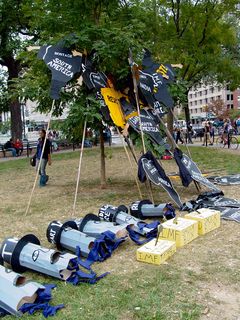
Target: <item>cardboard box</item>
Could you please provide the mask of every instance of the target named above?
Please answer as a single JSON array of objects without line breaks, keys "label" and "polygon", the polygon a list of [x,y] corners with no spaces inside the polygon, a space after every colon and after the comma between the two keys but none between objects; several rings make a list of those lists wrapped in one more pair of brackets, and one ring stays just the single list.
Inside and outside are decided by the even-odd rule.
[{"label": "cardboard box", "polygon": [[179,218],[172,219],[167,221],[162,224],[163,230],[159,233],[159,238],[176,242],[176,248],[181,247],[185,245],[193,240],[198,237],[198,222],[196,221],[183,218],[179,217]]},{"label": "cardboard box", "polygon": [[198,222],[198,231],[199,235],[203,235],[211,231],[220,227],[220,211],[215,210],[206,208],[202,208],[198,210],[185,215],[185,218],[188,219],[194,220]]},{"label": "cardboard box", "polygon": [[159,239],[156,246],[155,247],[156,239],[154,239],[149,242],[145,244],[138,249],[137,250],[137,260],[143,262],[159,265],[161,264],[174,254],[176,251],[176,243],[173,241],[163,240]]}]

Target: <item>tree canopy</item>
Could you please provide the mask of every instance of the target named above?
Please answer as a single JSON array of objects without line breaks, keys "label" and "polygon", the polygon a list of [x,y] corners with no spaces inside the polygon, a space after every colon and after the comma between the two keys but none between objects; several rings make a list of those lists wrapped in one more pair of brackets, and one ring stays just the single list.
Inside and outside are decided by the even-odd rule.
[{"label": "tree canopy", "polygon": [[[145,47],[151,50],[155,59],[162,62],[181,63],[185,65],[178,75],[178,84],[173,90],[181,103],[185,103],[186,116],[190,117],[186,103],[187,93],[190,88],[202,79],[209,80],[213,79],[223,83],[228,83],[232,89],[238,87],[240,82],[239,53],[239,35],[237,21],[239,14],[236,0],[220,1],[214,0],[193,1],[187,0],[149,0],[117,1],[98,0],[89,1],[79,0],[69,1],[63,0],[33,1],[25,0],[19,1],[5,0],[0,8],[2,16],[8,10],[12,13],[5,19],[1,31],[1,39],[8,39],[8,46],[4,45],[6,41],[1,40],[0,61],[4,66],[4,58],[13,56],[20,65],[22,74],[11,93],[18,97],[28,98],[38,101],[38,108],[42,111],[48,111],[51,105],[49,95],[49,86],[50,72],[42,62],[37,60],[35,52],[27,53],[22,50],[26,42],[39,45],[48,44],[55,44],[61,41],[67,46],[74,46],[80,51],[90,53],[93,49],[98,53],[95,63],[98,69],[113,77],[116,88],[124,85],[129,69],[127,58],[129,48],[132,48],[137,62],[141,62],[141,50]],[[61,97],[62,104],[56,104],[55,115],[61,113],[62,107],[66,104],[81,115],[87,110],[83,108],[76,108],[76,103],[82,104],[81,87],[73,91],[65,90]],[[75,88],[74,82],[68,86]],[[22,35],[29,36],[23,40]]]}]

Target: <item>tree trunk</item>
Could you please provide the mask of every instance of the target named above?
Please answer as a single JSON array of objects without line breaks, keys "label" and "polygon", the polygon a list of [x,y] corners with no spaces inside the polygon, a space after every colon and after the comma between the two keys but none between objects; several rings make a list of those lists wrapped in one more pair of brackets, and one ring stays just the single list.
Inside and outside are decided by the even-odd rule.
[{"label": "tree trunk", "polygon": [[[190,122],[190,112],[188,103],[187,102],[184,106],[185,117],[186,123]],[[188,94],[189,90],[188,90],[185,92],[186,96],[188,102]]]},{"label": "tree trunk", "polygon": [[190,122],[190,112],[188,104],[187,103],[184,107],[185,117],[186,123]]},{"label": "tree trunk", "polygon": [[105,151],[104,142],[103,127],[100,127],[100,150],[101,166],[101,187],[102,189],[106,188],[106,174],[105,157]]},{"label": "tree trunk", "polygon": [[21,106],[18,100],[15,100],[11,102],[9,108],[10,108],[11,120],[11,137],[14,139],[22,139],[22,129],[23,129],[22,125],[21,110]]},{"label": "tree trunk", "polygon": [[[11,100],[9,107],[11,116],[11,135],[13,139],[22,139],[22,133],[23,129],[22,125],[22,121],[21,106],[19,101],[18,98],[14,98],[16,99]],[[5,65],[7,66],[8,70],[8,89],[10,92],[14,89],[11,82],[15,79],[18,78],[18,75],[21,69],[19,62],[19,61],[15,60],[13,56],[10,55],[5,58]]]},{"label": "tree trunk", "polygon": [[[167,127],[172,136],[173,136],[173,116],[171,112],[170,111],[167,115]],[[170,138],[169,137],[167,138],[169,145],[172,145],[172,142]]]},{"label": "tree trunk", "polygon": [[173,134],[173,116],[172,112],[168,112],[167,117],[167,126],[171,134]]}]

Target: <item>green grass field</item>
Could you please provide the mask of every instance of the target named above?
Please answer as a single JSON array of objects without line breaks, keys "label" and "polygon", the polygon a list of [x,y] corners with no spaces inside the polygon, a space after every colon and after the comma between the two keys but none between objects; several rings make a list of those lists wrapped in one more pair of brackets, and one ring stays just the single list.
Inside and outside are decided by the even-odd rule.
[{"label": "green grass field", "polygon": [[[58,285],[53,295],[53,304],[64,303],[66,307],[58,313],[55,319],[128,320],[134,319],[149,320],[176,320],[180,319],[189,320],[234,320],[240,315],[239,305],[240,298],[239,287],[240,276],[239,247],[239,227],[237,223],[223,221],[221,228],[197,239],[180,250],[163,265],[157,266],[136,262],[136,252],[137,246],[128,240],[117,249],[111,258],[104,262],[94,264],[93,269],[99,274],[109,271],[109,275],[94,285],[81,284],[76,287],[54,279],[27,271],[26,276],[42,283],[54,283]],[[0,162],[0,173],[1,229],[0,240],[10,236],[20,237],[28,233],[33,233],[39,237],[43,246],[50,247],[45,235],[49,222],[56,219],[63,221],[71,216],[76,181],[79,151],[53,155],[53,165],[47,169],[50,176],[49,185],[45,188],[36,188],[29,215],[25,216],[26,206],[33,183],[35,173],[28,159]],[[99,207],[107,203],[115,205],[123,204],[128,205],[139,198],[132,173],[122,148],[107,148],[106,153],[107,181],[107,189],[100,189],[100,157],[98,149],[87,150],[84,152],[82,172],[77,205],[77,217],[82,216],[90,212],[97,214]],[[203,171],[219,174],[240,172],[239,154],[215,149],[191,147],[192,157]],[[198,195],[193,184],[187,190],[181,186],[179,181],[173,181],[183,201],[194,198]],[[154,198],[157,203],[169,201],[167,194],[154,186]],[[239,186],[222,188],[227,196],[239,198]],[[166,161],[162,164],[168,173],[177,172],[177,168],[173,161]],[[35,316],[24,315],[23,319],[44,319],[38,312]],[[147,199],[148,195],[142,184],[142,191]],[[14,318],[9,316],[5,320]]]}]

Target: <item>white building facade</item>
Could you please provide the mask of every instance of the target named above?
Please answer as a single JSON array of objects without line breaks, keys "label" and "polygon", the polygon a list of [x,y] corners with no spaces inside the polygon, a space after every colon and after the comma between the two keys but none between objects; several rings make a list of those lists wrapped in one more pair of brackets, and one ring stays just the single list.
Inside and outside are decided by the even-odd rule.
[{"label": "white building facade", "polygon": [[206,109],[206,106],[213,101],[220,99],[224,102],[226,109],[240,109],[240,102],[238,101],[238,97],[240,94],[240,90],[230,91],[227,87],[223,87],[218,84],[202,84],[202,83],[195,86],[189,91],[188,96],[188,104],[190,112],[190,118],[193,123],[200,123],[207,118],[210,119],[216,117],[212,114],[209,114]]}]

